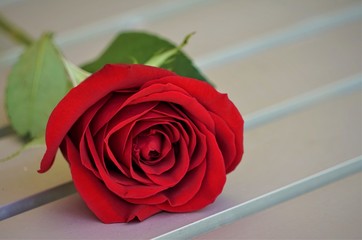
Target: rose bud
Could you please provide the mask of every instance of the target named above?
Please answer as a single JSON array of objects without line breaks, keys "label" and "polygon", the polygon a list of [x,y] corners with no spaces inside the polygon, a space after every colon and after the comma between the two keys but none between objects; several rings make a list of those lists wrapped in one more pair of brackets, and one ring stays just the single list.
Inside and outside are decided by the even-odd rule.
[{"label": "rose bud", "polygon": [[164,69],[136,64],[130,65],[107,65],[75,87],[60,101],[51,114],[46,128],[46,143],[47,147],[39,172],[46,172],[53,163],[58,147],[70,165],[72,177],[76,188],[87,205],[101,221],[106,223],[121,222],[128,222],[135,219],[141,221],[161,211],[174,212],[186,212],[198,210],[212,203],[221,192],[226,180],[226,174],[232,171],[240,163],[243,153],[243,120],[237,109],[227,96],[218,92],[206,82],[181,76]]}]

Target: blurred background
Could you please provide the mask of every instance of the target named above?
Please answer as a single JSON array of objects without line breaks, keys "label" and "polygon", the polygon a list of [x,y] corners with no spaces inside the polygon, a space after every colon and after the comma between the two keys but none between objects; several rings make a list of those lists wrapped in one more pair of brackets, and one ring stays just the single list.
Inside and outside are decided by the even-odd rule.
[{"label": "blurred background", "polygon": [[[120,31],[143,30],[155,33],[178,44],[190,32],[196,32],[184,50],[216,87],[219,91],[227,93],[246,120],[245,133],[245,155],[241,164],[229,177],[223,193],[214,204],[196,213],[174,215],[165,213],[128,228],[124,225],[106,227],[84,217],[89,214],[76,193],[69,194],[61,193],[64,198],[5,220],[0,225],[0,237],[51,237],[53,233],[60,238],[97,238],[107,231],[107,237],[146,238],[155,237],[238,204],[247,202],[329,168],[359,160],[359,169],[362,152],[362,0],[356,0],[247,0],[134,0],[130,1],[108,0],[0,0],[0,14],[21,28],[36,40],[45,31],[54,32],[55,41],[69,60],[76,64],[86,63],[101,54],[103,50]],[[313,239],[362,239],[362,174],[358,172],[314,191],[283,202],[265,210],[257,206],[256,213],[210,232],[199,235],[199,239],[240,239],[261,238],[290,239],[296,238]],[[38,175],[36,171],[44,149],[35,149],[27,151],[10,161],[0,163],[0,207],[4,206],[71,181],[69,171],[61,156],[50,174]],[[7,76],[12,65],[18,57],[23,47],[14,42],[0,29],[0,129],[9,125],[4,105],[4,94]],[[21,144],[10,132],[0,137],[0,155],[5,156],[19,148]],[[48,226],[52,231],[38,232],[39,225]],[[20,224],[28,227],[13,231]],[[79,211],[80,219],[73,213]]]}]

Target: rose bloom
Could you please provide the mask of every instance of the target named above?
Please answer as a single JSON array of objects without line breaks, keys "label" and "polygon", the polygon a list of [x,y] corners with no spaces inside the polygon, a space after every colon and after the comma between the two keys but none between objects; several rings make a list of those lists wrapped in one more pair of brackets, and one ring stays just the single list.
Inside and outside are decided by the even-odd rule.
[{"label": "rose bloom", "polygon": [[232,171],[241,160],[243,152],[243,120],[237,109],[227,96],[218,92],[206,82],[176,75],[175,73],[159,68],[142,65],[115,64],[106,66],[89,77],[79,85],[71,90],[56,106],[49,119],[46,131],[46,143],[47,147],[39,172],[45,172],[51,167],[59,146],[65,158],[69,163],[73,180],[76,188],[87,205],[103,223],[128,222],[136,219],[141,221],[161,211],[174,212],[186,212],[198,210],[213,202],[221,192],[226,180],[226,174]]}]

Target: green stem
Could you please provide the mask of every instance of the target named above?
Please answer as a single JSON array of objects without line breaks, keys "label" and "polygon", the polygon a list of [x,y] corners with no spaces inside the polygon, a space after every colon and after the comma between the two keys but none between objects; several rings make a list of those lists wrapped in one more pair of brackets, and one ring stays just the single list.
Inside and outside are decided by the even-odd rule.
[{"label": "green stem", "polygon": [[11,38],[21,44],[26,45],[24,46],[29,46],[32,44],[33,40],[30,36],[21,29],[16,26],[5,18],[5,17],[0,14],[0,29],[4,30],[4,32],[8,34]]}]

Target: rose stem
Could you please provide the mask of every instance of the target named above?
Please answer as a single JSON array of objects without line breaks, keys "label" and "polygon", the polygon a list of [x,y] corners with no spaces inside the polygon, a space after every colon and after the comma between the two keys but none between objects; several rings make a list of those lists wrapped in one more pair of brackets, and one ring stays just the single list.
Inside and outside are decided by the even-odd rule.
[{"label": "rose stem", "polygon": [[4,32],[8,34],[8,36],[17,42],[27,47],[31,45],[33,41],[32,37],[31,37],[24,31],[9,21],[3,16],[0,13],[0,29],[4,30]]}]

